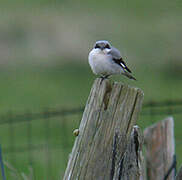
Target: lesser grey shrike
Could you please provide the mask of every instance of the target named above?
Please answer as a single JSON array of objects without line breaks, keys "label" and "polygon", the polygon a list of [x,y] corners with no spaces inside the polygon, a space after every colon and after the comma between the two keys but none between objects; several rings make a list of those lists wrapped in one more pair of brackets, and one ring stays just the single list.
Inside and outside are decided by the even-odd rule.
[{"label": "lesser grey shrike", "polygon": [[101,41],[97,41],[94,45],[94,47],[90,52],[88,57],[89,63],[94,74],[99,75],[103,78],[107,78],[111,75],[118,74],[126,75],[125,76],[131,79],[136,80],[131,74],[131,71],[127,66],[123,59],[119,50],[112,46],[111,45],[108,41],[104,40],[99,40]]}]

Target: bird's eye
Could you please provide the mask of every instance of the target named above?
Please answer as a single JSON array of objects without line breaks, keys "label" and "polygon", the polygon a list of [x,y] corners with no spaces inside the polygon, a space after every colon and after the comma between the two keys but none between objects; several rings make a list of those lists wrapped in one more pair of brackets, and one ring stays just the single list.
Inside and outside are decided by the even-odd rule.
[{"label": "bird's eye", "polygon": [[110,47],[108,43],[105,47],[106,48],[110,49]]},{"label": "bird's eye", "polygon": [[98,44],[96,44],[95,47],[95,49],[100,48]]}]

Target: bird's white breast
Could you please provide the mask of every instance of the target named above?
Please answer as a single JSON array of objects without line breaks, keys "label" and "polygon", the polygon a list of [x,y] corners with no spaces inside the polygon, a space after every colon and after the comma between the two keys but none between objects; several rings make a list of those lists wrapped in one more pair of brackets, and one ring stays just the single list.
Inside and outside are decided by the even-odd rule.
[{"label": "bird's white breast", "polygon": [[116,74],[120,74],[122,70],[119,66],[112,61],[112,59],[111,55],[108,55],[107,52],[99,50],[100,49],[93,49],[89,54],[88,60],[89,58],[89,63],[93,72],[98,75],[107,75]]}]

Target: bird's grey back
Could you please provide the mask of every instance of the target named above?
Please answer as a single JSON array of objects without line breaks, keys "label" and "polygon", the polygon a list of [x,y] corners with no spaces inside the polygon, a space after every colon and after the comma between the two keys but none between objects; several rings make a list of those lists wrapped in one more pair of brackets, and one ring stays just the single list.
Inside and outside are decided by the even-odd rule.
[{"label": "bird's grey back", "polygon": [[120,51],[114,47],[112,45],[111,51],[107,54],[111,54],[114,60],[115,59],[120,59],[122,57]]}]

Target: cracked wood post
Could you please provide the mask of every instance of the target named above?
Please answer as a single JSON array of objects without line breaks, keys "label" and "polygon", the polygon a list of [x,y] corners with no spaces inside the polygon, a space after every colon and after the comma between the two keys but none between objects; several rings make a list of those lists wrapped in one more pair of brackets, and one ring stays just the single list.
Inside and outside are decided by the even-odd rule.
[{"label": "cracked wood post", "polygon": [[[140,89],[131,87],[116,82],[112,83],[107,79],[102,81],[100,78],[97,78],[94,83],[89,96],[83,115],[79,130],[79,134],[76,138],[72,151],[70,155],[66,171],[65,170],[64,180],[105,180],[120,179],[124,180],[126,179],[135,180],[139,179],[141,180],[142,172],[140,164],[140,153],[139,153],[141,145],[140,139],[140,135],[138,135],[138,129],[133,130],[133,135],[131,133],[141,109],[143,97],[143,93]],[[135,136],[135,138],[131,138]]]},{"label": "cracked wood post", "polygon": [[[164,120],[157,123],[145,129],[144,134],[144,138],[146,146],[146,158],[147,164],[146,162],[147,170],[147,176],[149,180],[164,180],[167,173],[173,163],[174,159],[175,152],[174,131],[174,122],[172,117],[169,117]],[[175,171],[174,168],[166,180],[174,180],[175,178]]]}]

